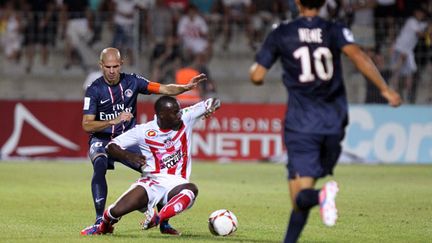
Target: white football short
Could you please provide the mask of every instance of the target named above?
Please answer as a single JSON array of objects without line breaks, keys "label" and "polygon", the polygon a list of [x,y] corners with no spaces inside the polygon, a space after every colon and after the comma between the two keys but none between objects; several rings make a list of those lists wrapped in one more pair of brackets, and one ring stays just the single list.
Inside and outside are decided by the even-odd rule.
[{"label": "white football short", "polygon": [[182,184],[188,183],[189,181],[177,175],[165,174],[155,174],[147,173],[142,177],[132,184],[128,191],[136,187],[136,186],[140,186],[144,188],[147,192],[149,200],[148,204],[148,208],[152,208],[156,206],[162,199],[162,204],[166,204],[168,200],[168,193],[175,187]]}]

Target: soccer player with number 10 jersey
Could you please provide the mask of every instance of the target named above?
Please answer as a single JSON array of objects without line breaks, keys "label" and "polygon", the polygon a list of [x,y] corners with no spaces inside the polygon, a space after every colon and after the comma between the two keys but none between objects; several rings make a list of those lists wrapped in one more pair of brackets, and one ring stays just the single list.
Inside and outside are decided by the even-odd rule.
[{"label": "soccer player with number 10 jersey", "polygon": [[341,53],[347,55],[361,73],[367,77],[378,89],[391,106],[398,107],[401,103],[401,98],[395,91],[388,87],[374,64],[355,42],[352,32],[341,23],[326,21],[318,16],[319,10],[326,0],[295,0],[301,15],[296,19],[290,22],[283,22],[269,33],[257,54],[255,61],[250,70],[250,77],[253,84],[262,85],[265,76],[277,59],[281,60],[283,71],[283,81],[288,93],[287,111],[285,115],[284,137],[289,160],[287,165],[288,175],[288,184],[292,205],[292,209],[284,242],[288,243],[297,242],[307,221],[310,209],[319,204],[322,221],[328,226],[333,226],[338,218],[335,200],[339,188],[335,181],[329,181],[320,189],[315,189],[315,185],[318,179],[332,174],[341,151],[341,141],[343,140],[348,119],[347,98],[342,76]]}]

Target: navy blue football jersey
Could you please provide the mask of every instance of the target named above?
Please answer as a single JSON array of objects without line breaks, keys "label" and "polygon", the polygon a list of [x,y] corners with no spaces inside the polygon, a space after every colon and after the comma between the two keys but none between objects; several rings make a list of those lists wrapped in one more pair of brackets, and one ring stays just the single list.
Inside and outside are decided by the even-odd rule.
[{"label": "navy blue football jersey", "polygon": [[285,127],[291,130],[308,133],[327,134],[339,133],[347,125],[347,102],[345,88],[343,82],[341,62],[341,48],[346,45],[355,42],[350,30],[340,23],[330,22],[318,17],[302,17],[288,23],[282,23],[269,34],[256,56],[256,62],[268,69],[280,58],[283,69],[283,82],[288,91],[288,104],[285,123]]},{"label": "navy blue football jersey", "polygon": [[103,76],[97,79],[87,88],[84,99],[83,113],[86,115],[96,115],[95,120],[99,121],[115,119],[123,110],[133,114],[135,117],[128,122],[121,123],[107,128],[101,131],[93,133],[92,136],[99,138],[108,139],[112,138],[128,130],[136,125],[137,103],[138,94],[150,94],[153,92],[149,88],[152,82],[136,74],[130,74],[120,73],[120,83],[111,86],[105,82]]}]

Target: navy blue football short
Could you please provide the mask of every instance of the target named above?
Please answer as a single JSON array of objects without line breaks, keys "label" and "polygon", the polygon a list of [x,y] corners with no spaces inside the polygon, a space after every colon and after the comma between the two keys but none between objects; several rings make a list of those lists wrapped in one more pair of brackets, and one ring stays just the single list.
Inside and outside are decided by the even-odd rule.
[{"label": "navy blue football short", "polygon": [[288,172],[288,178],[292,179],[298,176],[303,177],[321,178],[333,174],[333,170],[342,151],[341,142],[343,140],[345,133],[327,135],[323,134],[313,134],[303,133],[289,130],[285,132],[285,143],[288,154],[288,162],[287,166]]},{"label": "navy blue football short", "polygon": [[[108,158],[108,169],[114,169],[114,162],[119,160],[116,160],[108,155],[105,149],[105,146],[112,140],[110,139],[102,139],[95,137],[91,138],[89,143],[90,147],[88,154],[93,164],[94,160],[100,156],[104,156]],[[136,164],[132,162],[126,161],[118,161],[125,165],[131,168],[140,172],[142,172],[141,171],[140,167]],[[138,146],[132,146],[125,149],[128,151],[134,153],[141,154],[141,152]]]}]

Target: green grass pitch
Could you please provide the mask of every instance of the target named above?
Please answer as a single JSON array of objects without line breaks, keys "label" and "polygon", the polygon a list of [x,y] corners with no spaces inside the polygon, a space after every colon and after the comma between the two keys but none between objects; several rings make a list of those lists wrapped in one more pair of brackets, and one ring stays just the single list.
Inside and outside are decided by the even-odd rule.
[{"label": "green grass pitch", "polygon": [[[90,185],[92,170],[89,162],[4,162],[0,163],[0,242],[198,242],[281,242],[285,232],[290,209],[284,166],[279,164],[240,163],[224,164],[195,162],[193,166],[192,181],[196,183],[200,190],[197,200],[191,209],[169,221],[184,234],[180,237],[176,237],[161,235],[158,230],[143,231],[139,229],[140,213],[134,212],[125,216],[116,226],[114,234],[101,236],[79,236],[80,230],[94,221],[94,212],[91,200]],[[320,221],[318,209],[313,209],[299,242],[380,242],[432,242],[432,166],[420,165],[339,165],[336,169],[334,179],[339,182],[340,190],[337,200],[339,220],[335,227],[327,228]],[[217,237],[210,234],[207,227],[207,218],[211,212],[222,208],[231,209],[239,219],[239,229],[235,234],[227,237]],[[118,163],[116,170],[108,172],[109,195],[108,204],[120,196],[139,175]],[[326,178],[318,182],[320,185],[331,178]]]}]

